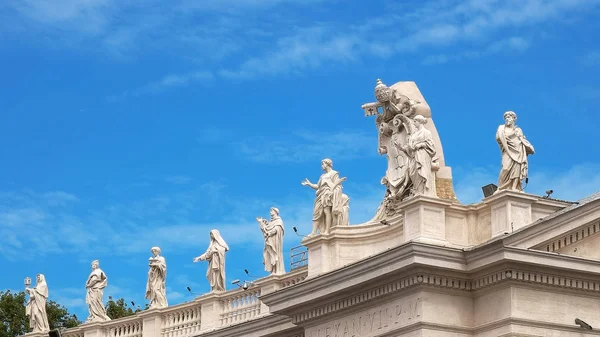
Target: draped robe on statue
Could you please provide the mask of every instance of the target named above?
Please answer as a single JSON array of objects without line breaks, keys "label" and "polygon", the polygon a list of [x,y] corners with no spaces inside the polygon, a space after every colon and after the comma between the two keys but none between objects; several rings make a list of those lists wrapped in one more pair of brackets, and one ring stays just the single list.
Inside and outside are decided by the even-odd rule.
[{"label": "draped robe on statue", "polygon": [[[338,214],[342,209],[342,205],[343,201],[342,196],[342,188],[340,184],[337,184],[340,179],[338,171],[332,170],[321,175],[317,184],[316,195],[313,214],[313,221],[319,221],[322,227],[324,224],[324,209],[327,207],[332,207],[332,215]],[[332,224],[336,224],[335,218],[333,219]],[[323,228],[319,229],[323,231]]]},{"label": "draped robe on statue", "polygon": [[225,253],[230,249],[222,238],[217,230],[212,230],[211,233],[213,238],[207,250],[200,258],[201,260],[205,260],[209,263],[206,276],[209,281],[212,291],[225,291]]},{"label": "draped robe on statue", "polygon": [[504,125],[500,125],[497,131],[496,138],[502,149],[502,167],[499,178],[498,185],[498,190],[511,189],[513,185],[513,181],[517,180],[515,185],[518,190],[522,190],[522,180],[528,177],[528,166],[527,155],[535,153],[533,147],[525,138],[522,131],[519,127],[508,128]]},{"label": "draped robe on statue", "polygon": [[30,297],[29,301],[26,306],[26,315],[29,316],[30,326],[33,332],[44,332],[50,330],[46,311],[46,303],[48,296],[48,288],[44,278],[43,278],[37,283],[35,288],[30,288],[28,292]]},{"label": "draped robe on statue", "polygon": [[435,185],[432,168],[432,161],[433,157],[436,153],[432,135],[430,131],[423,127],[416,130],[409,136],[408,145],[412,152],[413,156],[409,161],[409,175],[412,182],[415,194],[432,196],[436,196]]},{"label": "draped robe on statue", "polygon": [[166,295],[166,274],[167,270],[166,261],[163,256],[158,256],[151,259],[150,269],[148,273],[148,278],[145,298],[150,300],[150,308],[160,308],[168,306]]},{"label": "draped robe on statue", "polygon": [[88,305],[89,313],[88,322],[101,321],[105,321],[110,320],[106,313],[105,307],[103,303],[103,291],[107,284],[107,278],[104,272],[100,268],[96,268],[91,273],[86,284],[87,291],[86,302]]},{"label": "draped robe on statue", "polygon": [[263,261],[266,271],[272,274],[280,275],[285,273],[285,269],[283,257],[283,245],[284,225],[282,219],[278,216],[272,218],[263,229],[265,236],[265,243],[263,255]]}]

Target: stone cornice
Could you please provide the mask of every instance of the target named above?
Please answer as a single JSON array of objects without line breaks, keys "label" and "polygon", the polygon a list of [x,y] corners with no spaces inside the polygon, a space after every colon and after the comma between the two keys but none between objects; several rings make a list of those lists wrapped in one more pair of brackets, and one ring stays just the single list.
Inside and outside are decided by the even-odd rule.
[{"label": "stone cornice", "polygon": [[250,337],[269,336],[273,334],[284,337],[291,337],[300,336],[303,334],[302,329],[292,324],[291,319],[284,316],[269,314],[267,314],[252,320],[216,329],[212,331],[204,332],[203,331],[202,336],[211,337],[222,337],[239,336]]},{"label": "stone cornice", "polygon": [[558,251],[592,236],[600,231],[600,221],[594,221],[588,225],[566,233],[548,242],[535,246],[534,249],[550,252],[554,252]]},{"label": "stone cornice", "polygon": [[[593,293],[600,296],[600,262],[576,257],[514,247],[504,247],[501,242],[495,243],[486,250],[466,253],[457,249],[411,242],[327,274],[308,279],[301,283],[261,297],[262,301],[270,307],[271,312],[292,316],[295,324],[318,320],[325,316],[344,311],[351,308],[355,309],[375,300],[382,299],[416,287],[436,288],[446,291],[478,291],[492,286],[509,283],[526,284],[547,287],[558,287],[566,290]],[[380,281],[385,278],[395,280],[384,284]],[[348,292],[355,294],[347,297]]]},{"label": "stone cornice", "polygon": [[508,262],[525,263],[535,265],[539,268],[546,267],[552,269],[558,269],[567,270],[571,272],[578,272],[596,274],[600,275],[600,261],[578,257],[542,251],[526,249],[515,247],[504,247],[497,244],[488,251],[474,252],[475,253],[468,252],[465,254],[469,272],[476,272],[495,265]]},{"label": "stone cornice", "polygon": [[530,248],[548,241],[552,241],[556,236],[575,229],[597,219],[600,215],[600,199],[581,205],[578,205],[572,209],[556,212],[559,214],[552,214],[547,217],[537,221],[502,239],[506,245],[515,246],[523,246]]},{"label": "stone cornice", "polygon": [[460,291],[464,292],[477,291],[490,287],[506,284],[549,287],[554,288],[560,288],[561,292],[566,290],[580,292],[600,297],[600,275],[595,279],[560,275],[556,274],[526,270],[523,265],[499,269],[482,276],[472,279],[435,274],[431,272],[416,272],[405,277],[358,292],[344,298],[332,301],[293,313],[293,324],[302,325],[309,321],[313,324],[325,317],[351,309],[356,309],[376,300],[387,299],[395,294],[415,288],[422,289],[435,288],[450,291]]},{"label": "stone cornice", "polygon": [[289,299],[293,297],[295,301],[306,302],[314,301],[340,291],[374,280],[412,265],[427,265],[454,270],[464,270],[465,266],[462,251],[458,249],[428,245],[419,243],[409,242],[380,254],[372,256],[351,265],[338,269],[326,274],[320,275],[276,292],[261,296],[261,300],[268,306],[272,312],[276,312],[289,306]]}]

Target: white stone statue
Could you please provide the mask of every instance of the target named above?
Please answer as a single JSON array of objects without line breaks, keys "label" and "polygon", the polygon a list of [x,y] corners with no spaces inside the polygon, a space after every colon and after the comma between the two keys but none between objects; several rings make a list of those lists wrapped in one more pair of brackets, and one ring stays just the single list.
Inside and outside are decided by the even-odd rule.
[{"label": "white stone statue", "polygon": [[337,218],[337,226],[348,226],[349,224],[349,202],[350,198],[345,194],[342,194],[342,206],[340,212],[339,210],[339,215]]},{"label": "white stone statue", "polygon": [[408,179],[412,186],[410,190],[410,195],[424,195],[436,197],[434,165],[434,158],[436,151],[431,132],[423,127],[427,122],[426,118],[420,115],[410,118],[398,113],[394,118],[394,125],[401,123],[405,126],[408,136],[407,142],[403,143],[395,140],[393,144],[407,154],[408,162],[408,168],[406,172]]},{"label": "white stone statue", "polygon": [[92,270],[86,282],[87,293],[86,298],[86,302],[88,306],[89,316],[85,322],[101,322],[110,320],[106,313],[106,310],[103,301],[103,291],[107,284],[107,276],[99,267],[99,260],[94,260],[91,264]]},{"label": "white stone statue", "polygon": [[[380,180],[386,189],[383,200],[372,221],[381,221],[401,213],[401,202],[410,196],[419,195],[425,195],[455,200],[452,182],[451,167],[445,166],[441,142],[431,116],[431,110],[414,82],[399,82],[389,87],[378,79],[375,89],[376,102],[363,104],[362,108],[367,116],[377,116],[375,121],[378,132],[378,153],[387,157],[388,166],[384,177]],[[442,183],[438,190],[438,179]]]},{"label": "white stone statue", "polygon": [[33,288],[29,288],[29,283],[25,289],[25,291],[29,296],[29,301],[26,305],[26,315],[29,316],[30,326],[33,332],[48,332],[50,329],[46,309],[46,304],[49,293],[44,274],[38,274],[36,278],[36,286]]},{"label": "white stone statue", "polygon": [[515,112],[511,111],[504,112],[505,124],[498,127],[496,135],[496,139],[500,147],[502,158],[502,166],[499,177],[497,191],[506,190],[523,191],[522,180],[528,178],[528,161],[527,156],[534,153],[534,148],[530,142],[526,139],[521,129],[515,124],[517,117]]},{"label": "white stone statue", "polygon": [[225,253],[230,249],[221,236],[217,228],[210,231],[210,243],[206,252],[192,260],[195,262],[206,260],[208,263],[208,267],[206,275],[211,287],[211,291],[216,292],[225,291]]},{"label": "white stone statue", "polygon": [[333,169],[333,164],[331,159],[327,158],[322,160],[321,167],[324,172],[320,177],[316,184],[311,183],[307,177],[301,184],[316,190],[316,197],[314,202],[313,221],[313,228],[310,236],[316,235],[318,229],[321,234],[328,234],[332,226],[338,223],[336,218],[342,213],[343,201],[342,184],[347,178],[340,178],[338,172]]},{"label": "white stone statue", "polygon": [[149,267],[148,278],[145,297],[146,299],[150,300],[149,308],[162,308],[168,306],[166,295],[166,279],[167,267],[165,258],[161,254],[161,249],[155,246],[150,249],[153,256],[149,258]]},{"label": "white stone statue", "polygon": [[283,246],[284,224],[280,216],[279,208],[273,207],[270,210],[271,219],[269,220],[262,218],[256,218],[259,223],[265,242],[263,253],[263,263],[265,267],[265,270],[271,274],[278,275],[285,274],[285,268],[283,256]]}]

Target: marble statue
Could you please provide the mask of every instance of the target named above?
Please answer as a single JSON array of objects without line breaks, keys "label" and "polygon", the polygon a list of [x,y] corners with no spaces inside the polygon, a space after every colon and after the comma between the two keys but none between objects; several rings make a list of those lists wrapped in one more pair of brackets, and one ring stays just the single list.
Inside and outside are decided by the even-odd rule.
[{"label": "marble statue", "polygon": [[[384,198],[373,220],[380,221],[399,212],[399,202],[416,195],[438,196],[436,183],[437,173],[443,165],[443,154],[439,145],[439,139],[433,123],[430,119],[431,113],[426,103],[421,103],[422,97],[414,82],[399,82],[390,88],[378,79],[374,91],[377,102],[364,104],[362,107],[366,116],[376,116],[376,126],[378,130],[378,153],[387,157],[388,165],[385,175],[381,180],[386,189]],[[450,186],[446,197],[454,198],[451,182],[451,172],[449,167],[444,167],[444,180],[448,182]]]},{"label": "marble statue", "polygon": [[265,243],[263,253],[263,263],[265,267],[265,270],[271,274],[278,275],[285,274],[285,269],[283,255],[283,246],[284,224],[280,216],[279,208],[273,207],[270,210],[270,221],[263,218],[257,218],[264,238]]},{"label": "marble statue", "polygon": [[337,217],[337,226],[348,226],[349,224],[349,202],[350,198],[345,194],[342,194],[342,206],[340,210],[338,211],[339,215]]},{"label": "marble statue", "polygon": [[216,292],[225,291],[225,253],[230,249],[221,236],[217,228],[210,231],[210,243],[206,252],[198,257],[194,258],[193,262],[197,262],[206,260],[208,263],[208,267],[206,275],[211,287],[211,291]]},{"label": "marble statue", "polygon": [[85,322],[101,322],[110,320],[106,313],[106,310],[103,301],[103,293],[104,289],[107,285],[107,276],[99,267],[99,260],[94,260],[91,264],[92,270],[86,283],[87,293],[86,298],[86,302],[88,306],[89,316]]},{"label": "marble statue", "polygon": [[158,247],[152,247],[150,252],[154,255],[149,258],[149,264],[148,281],[147,281],[145,298],[150,300],[149,308],[162,308],[168,306],[166,295],[166,279],[167,267],[165,258],[160,255],[162,250]]},{"label": "marble statue", "polygon": [[502,158],[502,167],[499,175],[498,188],[496,192],[502,190],[506,190],[523,191],[522,181],[528,177],[528,161],[527,156],[534,153],[534,148],[530,142],[526,139],[521,129],[515,124],[517,117],[515,112],[511,111],[506,111],[504,115],[505,124],[498,127],[496,134],[496,139],[500,147]]},{"label": "marble statue", "polygon": [[311,183],[307,177],[301,184],[310,187],[316,191],[316,197],[314,202],[313,221],[313,229],[309,236],[313,236],[317,234],[317,229],[322,234],[328,234],[333,225],[337,225],[338,221],[337,219],[342,212],[343,206],[343,201],[342,184],[347,178],[340,178],[338,172],[333,169],[333,163],[331,159],[327,158],[322,160],[321,167],[324,172],[320,177],[316,184]]},{"label": "marble statue", "polygon": [[44,274],[38,274],[36,280],[36,286],[33,288],[29,288],[30,280],[28,277],[29,282],[26,282],[25,292],[29,295],[29,300],[26,306],[26,314],[29,318],[30,326],[33,332],[48,332],[50,329],[46,309],[46,304],[49,293]]},{"label": "marble statue", "polygon": [[404,115],[400,114],[394,117],[394,125],[404,124],[407,131],[408,137],[406,143],[398,142],[398,138],[394,140],[394,145],[396,146],[407,155],[408,163],[406,173],[408,178],[404,181],[410,181],[412,187],[410,191],[410,195],[419,195],[436,196],[435,185],[435,177],[433,168],[436,151],[431,132],[423,127],[427,122],[426,118],[420,115],[410,118]]}]

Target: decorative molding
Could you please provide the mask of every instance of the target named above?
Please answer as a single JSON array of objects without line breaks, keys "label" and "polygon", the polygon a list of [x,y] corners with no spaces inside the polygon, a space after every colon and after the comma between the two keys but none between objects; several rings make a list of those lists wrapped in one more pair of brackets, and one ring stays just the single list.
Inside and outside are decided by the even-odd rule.
[{"label": "decorative molding", "polygon": [[539,246],[534,249],[543,250],[549,252],[555,252],[582,240],[599,232],[600,232],[600,221],[596,221],[588,225],[575,231],[569,232],[550,242]]},{"label": "decorative molding", "polygon": [[462,278],[426,273],[415,273],[409,276],[360,292],[348,297],[319,306],[292,316],[294,324],[301,324],[313,320],[320,319],[331,314],[371,302],[414,287],[443,288],[458,291],[476,291],[506,282],[514,282],[561,288],[580,291],[600,293],[600,280],[590,280],[576,277],[562,276],[539,272],[527,271],[515,268],[506,268],[471,280]]}]

